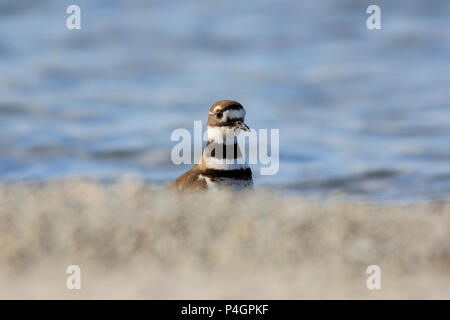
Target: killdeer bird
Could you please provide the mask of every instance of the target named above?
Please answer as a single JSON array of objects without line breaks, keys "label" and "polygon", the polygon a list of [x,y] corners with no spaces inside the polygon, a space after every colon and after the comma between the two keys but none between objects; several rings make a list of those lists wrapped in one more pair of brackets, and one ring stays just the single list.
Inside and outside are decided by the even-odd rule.
[{"label": "killdeer bird", "polygon": [[249,131],[248,126],[244,124],[244,120],[246,112],[240,103],[232,100],[221,100],[213,104],[210,109],[207,124],[208,141],[205,149],[203,152],[201,160],[188,171],[170,183],[167,188],[179,191],[194,191],[212,189],[223,187],[234,187],[243,188],[253,186],[252,173],[242,156],[236,137],[241,130]]}]

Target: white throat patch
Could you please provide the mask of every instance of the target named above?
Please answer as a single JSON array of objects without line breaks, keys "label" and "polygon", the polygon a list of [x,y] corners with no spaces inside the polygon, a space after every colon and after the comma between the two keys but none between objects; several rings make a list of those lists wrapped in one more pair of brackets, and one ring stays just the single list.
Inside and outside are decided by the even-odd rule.
[{"label": "white throat patch", "polygon": [[238,135],[240,131],[240,129],[227,127],[226,126],[216,127],[217,126],[213,127],[208,126],[207,128],[208,136],[208,141],[214,140],[215,142],[219,143],[230,144],[234,144],[234,137]]}]

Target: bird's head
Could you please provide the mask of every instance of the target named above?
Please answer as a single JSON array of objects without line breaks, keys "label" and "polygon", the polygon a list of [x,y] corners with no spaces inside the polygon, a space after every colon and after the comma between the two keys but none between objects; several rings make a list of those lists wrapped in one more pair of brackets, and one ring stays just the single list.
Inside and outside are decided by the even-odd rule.
[{"label": "bird's head", "polygon": [[250,131],[249,127],[244,123],[246,112],[240,103],[236,101],[230,100],[222,100],[214,103],[211,107],[209,111],[209,115],[207,123],[208,133],[208,139],[213,138],[218,135],[224,137],[229,134],[237,135],[241,130]]}]

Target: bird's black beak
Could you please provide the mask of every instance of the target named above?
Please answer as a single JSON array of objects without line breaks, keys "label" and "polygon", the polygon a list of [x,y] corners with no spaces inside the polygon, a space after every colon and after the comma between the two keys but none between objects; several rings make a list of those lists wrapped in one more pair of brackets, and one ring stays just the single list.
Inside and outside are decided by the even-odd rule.
[{"label": "bird's black beak", "polygon": [[250,128],[245,124],[241,121],[237,121],[235,124],[235,127],[242,130],[246,131],[250,131]]}]

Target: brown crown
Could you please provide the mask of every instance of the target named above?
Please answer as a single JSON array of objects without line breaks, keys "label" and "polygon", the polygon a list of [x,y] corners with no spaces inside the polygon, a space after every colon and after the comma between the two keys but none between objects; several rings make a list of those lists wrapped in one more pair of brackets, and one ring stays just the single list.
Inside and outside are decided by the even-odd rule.
[{"label": "brown crown", "polygon": [[217,106],[221,106],[221,110],[226,111],[224,110],[237,109],[243,109],[242,105],[238,102],[233,100],[221,100],[216,102],[211,106],[210,111],[211,113]]}]

